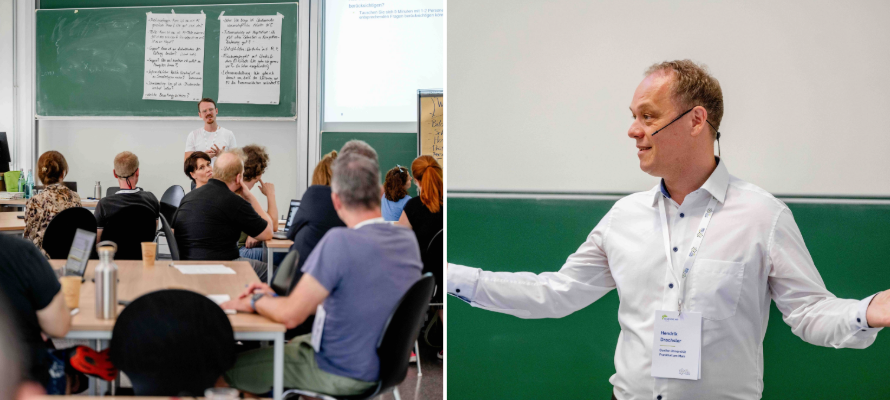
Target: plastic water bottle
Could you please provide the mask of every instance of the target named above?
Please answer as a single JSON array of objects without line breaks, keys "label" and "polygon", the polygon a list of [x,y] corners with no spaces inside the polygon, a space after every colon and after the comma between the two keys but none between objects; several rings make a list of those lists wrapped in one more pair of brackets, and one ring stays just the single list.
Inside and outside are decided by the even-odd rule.
[{"label": "plastic water bottle", "polygon": [[31,170],[29,170],[28,173],[24,191],[25,192],[24,196],[26,199],[30,199],[33,195],[34,184],[33,175]]},{"label": "plastic water bottle", "polygon": [[117,250],[116,244],[110,241],[104,241],[97,244],[97,249],[99,256],[100,262],[94,270],[96,301],[96,318],[106,320],[115,319],[117,314],[117,305],[118,267],[114,262],[114,255]]},{"label": "plastic water bottle", "polygon": [[17,192],[22,192],[24,191],[25,181],[26,178],[24,174],[24,171],[22,170],[19,175],[19,179],[17,183]]}]

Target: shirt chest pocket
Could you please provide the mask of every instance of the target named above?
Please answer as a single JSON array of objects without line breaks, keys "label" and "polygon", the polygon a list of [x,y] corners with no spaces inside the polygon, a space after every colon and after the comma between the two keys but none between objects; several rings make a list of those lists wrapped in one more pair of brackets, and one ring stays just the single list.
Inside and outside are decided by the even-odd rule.
[{"label": "shirt chest pocket", "polygon": [[738,305],[745,270],[744,263],[703,259],[696,261],[690,275],[687,304],[690,310],[701,312],[703,318],[711,320],[721,320],[734,316]]}]

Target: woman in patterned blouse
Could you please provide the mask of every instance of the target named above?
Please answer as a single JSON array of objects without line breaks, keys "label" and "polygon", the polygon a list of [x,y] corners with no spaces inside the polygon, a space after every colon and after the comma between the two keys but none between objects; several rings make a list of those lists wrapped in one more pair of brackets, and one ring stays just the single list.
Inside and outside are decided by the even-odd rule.
[{"label": "woman in patterned blouse", "polygon": [[64,178],[68,171],[68,165],[63,155],[56,151],[48,151],[39,158],[37,165],[37,176],[45,186],[44,190],[27,201],[25,208],[25,225],[24,237],[30,240],[46,255],[42,248],[43,237],[46,229],[51,220],[60,212],[69,208],[82,206],[79,195],[62,184]]}]

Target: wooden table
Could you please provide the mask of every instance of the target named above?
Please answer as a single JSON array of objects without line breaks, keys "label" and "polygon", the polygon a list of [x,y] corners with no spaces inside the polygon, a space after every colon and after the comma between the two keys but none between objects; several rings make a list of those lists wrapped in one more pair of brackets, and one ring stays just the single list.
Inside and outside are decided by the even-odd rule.
[{"label": "wooden table", "polygon": [[287,253],[294,242],[290,240],[275,239],[271,239],[263,242],[263,246],[266,252],[267,272],[267,284],[271,285],[272,282],[273,270],[274,253],[282,252]]},{"label": "wooden table", "polygon": [[[241,261],[182,261],[176,263],[182,265],[209,264],[222,264],[237,271],[235,275],[185,275],[175,268],[169,266],[170,260],[157,260],[154,267],[143,267],[141,261],[117,260],[119,271],[118,299],[131,301],[146,293],[163,289],[180,289],[191,290],[205,295],[220,294],[227,294],[233,299],[237,299],[239,295],[249,283],[258,282],[258,277],[248,262]],[[238,313],[233,315],[227,315],[232,325],[236,340],[274,340],[273,375],[273,392],[275,400],[281,400],[283,391],[284,341],[285,326],[257,314]],[[115,320],[101,320],[96,317],[95,296],[95,285],[92,281],[93,273],[98,261],[92,259],[88,265],[81,290],[79,305],[80,312],[72,318],[71,329],[65,338],[95,340],[95,350],[102,350],[111,338]],[[61,268],[67,260],[49,260],[54,269]],[[119,306],[119,312],[123,310],[123,306]]]},{"label": "wooden table", "polygon": [[[24,208],[27,201],[27,199],[16,199],[12,200],[6,199],[0,199],[0,206],[7,206],[11,207]],[[82,199],[81,201],[84,208],[95,209],[95,208],[99,200],[86,200]]]},{"label": "wooden table", "polygon": [[25,225],[25,219],[19,219],[18,216],[23,216],[25,212],[0,212],[0,233],[4,234],[21,235],[24,233]]}]

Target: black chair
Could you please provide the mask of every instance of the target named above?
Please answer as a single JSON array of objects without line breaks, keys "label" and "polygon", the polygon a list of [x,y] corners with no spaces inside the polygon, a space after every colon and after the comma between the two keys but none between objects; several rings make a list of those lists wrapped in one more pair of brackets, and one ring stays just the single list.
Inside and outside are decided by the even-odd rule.
[{"label": "black chair", "polygon": [[435,278],[437,289],[434,294],[432,303],[443,303],[443,296],[441,288],[443,288],[443,278],[442,274],[444,257],[443,254],[444,240],[443,230],[440,230],[431,240],[421,255],[424,268],[423,273],[431,272]]},{"label": "black chair", "polygon": [[161,213],[160,218],[162,227],[162,231],[169,248],[171,257],[172,260],[176,261],[180,260],[180,258],[177,244],[171,228],[166,218]]},{"label": "black chair", "polygon": [[115,255],[115,259],[124,260],[142,260],[141,242],[154,242],[157,228],[157,222],[158,216],[149,207],[139,206],[128,206],[115,213],[107,220],[101,236],[102,240],[113,241],[119,247]]},{"label": "black chair", "polygon": [[120,189],[120,187],[108,187],[106,190],[105,197],[108,197],[113,195],[117,193]]},{"label": "black chair", "polygon": [[160,212],[168,221],[172,221],[174,215],[181,202],[181,201],[185,194],[183,188],[178,185],[173,185],[164,192],[160,201]]},{"label": "black chair", "polygon": [[233,330],[228,318],[221,308],[205,296],[187,290],[161,290],[146,294],[136,299],[124,309],[118,317],[114,326],[109,350],[112,363],[129,377],[136,396],[202,396],[207,388],[212,387],[220,376],[235,364],[235,343]]},{"label": "black chair", "polygon": [[50,222],[45,231],[42,247],[52,259],[67,259],[77,228],[95,233],[97,230],[97,225],[95,217],[91,211],[81,207],[75,207],[64,210],[56,215]]},{"label": "black chair", "polygon": [[289,295],[292,282],[296,275],[302,276],[302,273],[298,272],[296,267],[299,257],[299,252],[296,250],[292,250],[285,256],[275,273],[272,282],[271,288],[280,296],[285,296]]},{"label": "black chair", "polygon": [[418,336],[423,316],[429,305],[429,300],[433,293],[435,282],[431,274],[427,273],[406,292],[393,312],[384,327],[383,334],[377,346],[377,353],[380,360],[380,379],[376,386],[359,395],[338,397],[297,389],[288,390],[284,394],[284,399],[295,399],[300,395],[328,400],[347,400],[370,399],[392,391],[398,396],[398,386],[406,376],[408,368],[408,361],[411,350]]}]

